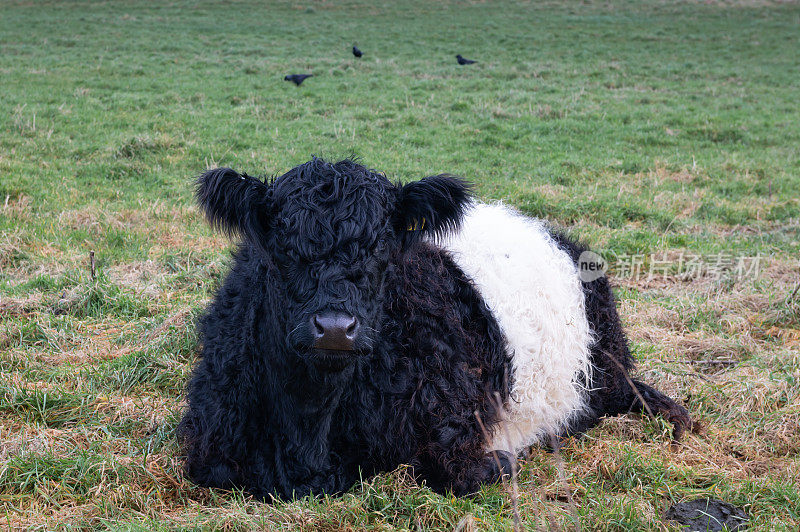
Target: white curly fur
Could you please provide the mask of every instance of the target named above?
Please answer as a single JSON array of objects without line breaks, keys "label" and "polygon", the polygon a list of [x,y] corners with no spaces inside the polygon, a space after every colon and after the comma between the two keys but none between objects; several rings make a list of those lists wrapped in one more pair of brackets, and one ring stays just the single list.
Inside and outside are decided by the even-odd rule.
[{"label": "white curly fur", "polygon": [[437,244],[449,251],[457,263],[472,279],[502,329],[513,357],[513,383],[505,419],[494,433],[487,449],[505,450],[516,453],[529,445],[545,441],[548,434],[558,435],[587,403],[587,387],[591,370],[589,357],[592,335],[585,311],[585,303],[577,268],[568,255],[556,245],[542,221],[526,217],[503,205],[477,203],[468,211],[460,232],[438,239]]}]

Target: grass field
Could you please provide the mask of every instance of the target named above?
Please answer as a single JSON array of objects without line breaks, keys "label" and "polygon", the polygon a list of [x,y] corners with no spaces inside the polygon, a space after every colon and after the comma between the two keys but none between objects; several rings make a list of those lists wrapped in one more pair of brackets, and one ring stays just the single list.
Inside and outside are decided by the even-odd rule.
[{"label": "grass field", "polygon": [[[631,417],[611,419],[554,455],[533,448],[521,474],[519,505],[526,529],[673,530],[661,517],[670,504],[700,496],[715,496],[746,509],[753,530],[798,530],[800,520],[800,6],[758,0],[726,2],[358,2],[38,2],[0,1],[0,529],[71,529],[420,529],[503,530],[512,527],[511,500],[502,487],[488,487],[472,500],[443,497],[415,484],[403,470],[366,480],[343,496],[263,505],[241,494],[200,489],[183,478],[173,432],[180,413],[182,388],[197,350],[193,322],[226,271],[231,244],[205,226],[192,204],[190,179],[208,166],[227,165],[252,174],[279,174],[317,154],[333,159],[353,153],[391,177],[406,180],[444,171],[473,179],[482,198],[499,199],[567,228],[610,258],[622,315],[640,363],[639,375],[685,403],[707,430],[672,446],[665,422]],[[299,88],[281,79],[293,72],[315,74]],[[625,261],[641,261],[642,275],[626,275]],[[742,256],[760,264],[742,275],[737,266]],[[456,52],[480,61],[468,68],[455,64]],[[705,266],[686,276],[684,257]],[[97,276],[90,278],[88,252],[95,251]],[[356,42],[366,55],[357,61],[348,50]]]}]

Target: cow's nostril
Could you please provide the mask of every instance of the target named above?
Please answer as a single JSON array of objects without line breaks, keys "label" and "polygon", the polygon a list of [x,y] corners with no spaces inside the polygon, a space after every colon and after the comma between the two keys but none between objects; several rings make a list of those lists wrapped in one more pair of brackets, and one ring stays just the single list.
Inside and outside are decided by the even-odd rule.
[{"label": "cow's nostril", "polygon": [[358,327],[358,322],[357,318],[353,317],[351,322],[346,328],[346,335],[351,339],[355,337]]},{"label": "cow's nostril", "polygon": [[311,317],[311,323],[314,339],[313,348],[320,349],[346,351],[352,351],[354,348],[354,344],[358,331],[358,321],[356,317],[347,314],[334,312],[322,312]]},{"label": "cow's nostril", "polygon": [[325,332],[325,330],[323,326],[320,322],[317,315],[314,315],[312,319],[312,325],[315,339],[316,338],[323,336]]}]

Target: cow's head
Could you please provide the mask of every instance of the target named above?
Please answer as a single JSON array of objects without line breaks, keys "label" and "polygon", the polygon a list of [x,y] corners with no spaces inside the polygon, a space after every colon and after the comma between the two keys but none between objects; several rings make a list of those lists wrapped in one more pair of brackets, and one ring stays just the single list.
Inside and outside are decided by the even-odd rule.
[{"label": "cow's head", "polygon": [[315,158],[268,183],[226,168],[208,171],[197,180],[197,199],[211,224],[231,234],[239,234],[250,243],[255,252],[277,268],[284,291],[285,310],[279,318],[289,349],[319,367],[342,368],[358,356],[369,353],[380,332],[385,274],[392,255],[426,236],[434,236],[457,228],[470,201],[469,185],[457,177],[446,175],[431,176],[405,185],[393,184],[383,175],[347,159],[334,164]]}]

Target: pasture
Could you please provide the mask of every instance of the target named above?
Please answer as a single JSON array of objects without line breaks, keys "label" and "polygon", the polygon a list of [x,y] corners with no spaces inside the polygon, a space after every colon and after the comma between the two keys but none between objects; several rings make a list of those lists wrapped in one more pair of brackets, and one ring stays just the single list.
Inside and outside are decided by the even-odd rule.
[{"label": "pasture", "polygon": [[[678,399],[706,428],[672,445],[668,423],[633,416],[610,419],[555,454],[532,448],[520,474],[517,504],[526,530],[678,530],[661,516],[673,503],[709,495],[746,509],[752,530],[796,530],[800,524],[800,51],[800,5],[766,1],[646,2],[251,2],[0,1],[0,529],[84,530],[107,529],[507,530],[513,526],[512,499],[502,486],[486,487],[474,498],[443,497],[417,485],[403,469],[364,481],[342,496],[262,504],[240,493],[201,489],[183,478],[174,432],[181,410],[183,388],[197,349],[193,323],[227,269],[232,244],[206,226],[193,204],[191,179],[209,166],[226,165],[251,174],[279,174],[317,154],[334,160],[353,154],[396,181],[449,171],[475,181],[479,197],[503,201],[570,230],[607,258],[641,377]],[[290,73],[314,73],[299,87],[282,79]],[[455,53],[479,62],[459,67]],[[358,60],[349,51],[355,43],[365,54]]]}]

